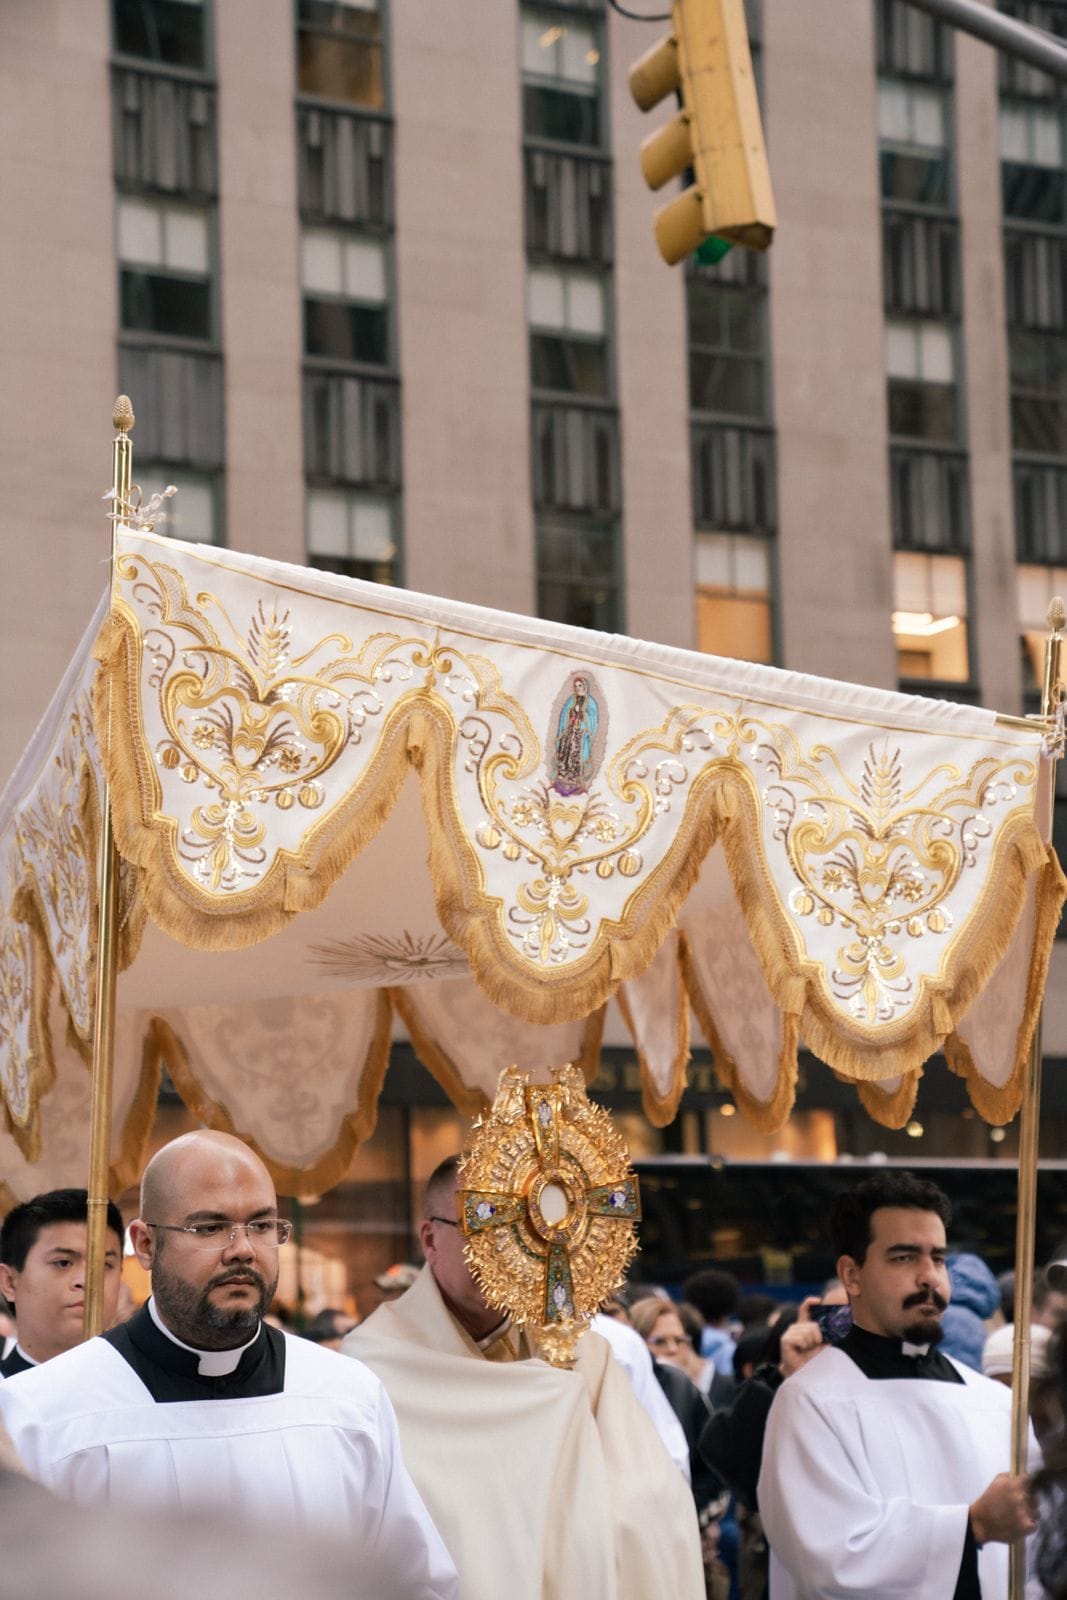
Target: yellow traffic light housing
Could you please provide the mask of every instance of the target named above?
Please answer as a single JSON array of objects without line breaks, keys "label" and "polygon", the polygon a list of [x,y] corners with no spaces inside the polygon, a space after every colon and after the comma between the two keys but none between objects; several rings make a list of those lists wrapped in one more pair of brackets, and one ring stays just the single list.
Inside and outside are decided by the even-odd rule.
[{"label": "yellow traffic light housing", "polygon": [[683,193],[656,212],[654,227],[660,252],[669,265],[683,260],[711,235],[760,251],[771,245],[776,217],[751,59],[743,0],[673,0],[673,32],[633,65],[629,79],[632,95],[641,110],[649,110],[671,92],[678,91],[683,109],[641,145],[641,165],[646,181],[653,190],[692,167],[696,179]]}]

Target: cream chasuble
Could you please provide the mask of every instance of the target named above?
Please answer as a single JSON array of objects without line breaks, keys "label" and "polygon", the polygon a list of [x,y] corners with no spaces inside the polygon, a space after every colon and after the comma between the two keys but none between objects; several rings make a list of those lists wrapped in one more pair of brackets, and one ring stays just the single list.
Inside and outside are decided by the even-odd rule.
[{"label": "cream chasuble", "polygon": [[383,1305],[342,1346],[377,1373],[394,1403],[406,1464],[459,1570],[462,1600],[647,1600],[702,1600],[705,1594],[695,1510],[688,1487],[668,1456],[604,1341],[591,1332],[582,1337],[576,1371],[561,1371],[536,1358],[503,1363],[487,1360],[447,1310],[428,1266],[411,1289],[395,1303]]}]

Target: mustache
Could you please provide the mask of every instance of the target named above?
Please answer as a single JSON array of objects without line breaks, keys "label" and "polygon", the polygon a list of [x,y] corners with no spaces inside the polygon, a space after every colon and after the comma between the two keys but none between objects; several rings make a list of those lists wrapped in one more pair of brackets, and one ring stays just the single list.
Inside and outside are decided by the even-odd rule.
[{"label": "mustache", "polygon": [[217,1287],[233,1281],[244,1281],[251,1280],[259,1287],[260,1291],[265,1293],[267,1288],[265,1280],[261,1274],[252,1267],[234,1267],[216,1275],[209,1280],[205,1287],[205,1293]]},{"label": "mustache", "polygon": [[908,1309],[929,1303],[933,1304],[938,1310],[943,1312],[947,1308],[948,1302],[947,1298],[937,1291],[932,1289],[925,1291],[920,1291],[906,1298],[903,1303],[903,1308]]}]

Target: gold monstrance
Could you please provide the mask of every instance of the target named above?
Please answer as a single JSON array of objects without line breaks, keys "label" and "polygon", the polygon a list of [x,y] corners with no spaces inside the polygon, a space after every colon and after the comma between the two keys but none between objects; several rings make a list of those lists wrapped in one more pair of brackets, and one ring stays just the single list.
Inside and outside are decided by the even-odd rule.
[{"label": "gold monstrance", "polygon": [[466,1237],[465,1256],[488,1302],[531,1331],[541,1352],[554,1366],[572,1366],[578,1341],[603,1299],[619,1284],[636,1249],[636,1223],[640,1218],[639,1190],[627,1150],[608,1113],[588,1100],[581,1070],[570,1064],[553,1071],[551,1083],[531,1086],[528,1075],[513,1066],[503,1071],[491,1112],[476,1122],[460,1168],[457,1207],[460,1226]]}]

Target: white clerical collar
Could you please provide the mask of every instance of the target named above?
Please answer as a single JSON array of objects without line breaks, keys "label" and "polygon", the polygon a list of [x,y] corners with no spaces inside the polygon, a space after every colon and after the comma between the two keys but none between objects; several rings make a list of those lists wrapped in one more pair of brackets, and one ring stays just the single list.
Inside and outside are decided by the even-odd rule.
[{"label": "white clerical collar", "polygon": [[929,1343],[923,1344],[913,1344],[906,1341],[901,1341],[901,1351],[902,1355],[914,1358],[926,1357],[931,1347]]},{"label": "white clerical collar", "polygon": [[189,1345],[177,1337],[162,1320],[156,1308],[154,1297],[148,1300],[148,1310],[155,1325],[170,1341],[199,1358],[199,1374],[208,1377],[217,1377],[229,1375],[235,1371],[243,1354],[259,1336],[259,1328],[250,1340],[238,1347],[222,1350],[202,1350]]},{"label": "white clerical collar", "polygon": [[504,1337],[510,1333],[513,1318],[508,1314],[486,1334],[475,1341],[479,1349],[484,1352]]},{"label": "white clerical collar", "polygon": [[32,1366],[41,1364],[27,1353],[16,1338],[13,1348],[22,1359]]}]

